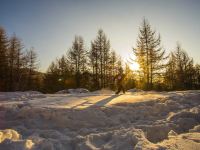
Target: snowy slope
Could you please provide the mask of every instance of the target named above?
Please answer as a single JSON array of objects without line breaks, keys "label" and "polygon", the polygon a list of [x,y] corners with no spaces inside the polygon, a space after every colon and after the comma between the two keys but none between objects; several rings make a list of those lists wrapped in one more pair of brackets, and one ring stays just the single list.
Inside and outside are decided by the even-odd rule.
[{"label": "snowy slope", "polygon": [[25,98],[21,96],[14,96],[19,94],[0,93],[0,98],[5,97],[0,102],[0,150],[9,150],[15,148],[17,150],[29,149],[38,150],[93,150],[113,150],[150,149],[154,150],[167,149],[182,149],[186,150],[191,149],[200,149],[200,91],[153,92],[130,92],[124,95],[114,95],[112,91],[96,91],[98,92],[84,93],[62,94],[40,94],[37,98],[37,93],[32,93],[32,96]]}]

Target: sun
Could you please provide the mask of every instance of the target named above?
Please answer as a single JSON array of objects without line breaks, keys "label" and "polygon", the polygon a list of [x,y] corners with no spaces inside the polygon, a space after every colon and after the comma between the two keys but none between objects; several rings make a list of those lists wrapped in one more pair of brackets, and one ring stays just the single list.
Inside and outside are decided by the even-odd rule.
[{"label": "sun", "polygon": [[129,64],[130,69],[134,71],[139,70],[139,64],[137,62],[133,62]]}]

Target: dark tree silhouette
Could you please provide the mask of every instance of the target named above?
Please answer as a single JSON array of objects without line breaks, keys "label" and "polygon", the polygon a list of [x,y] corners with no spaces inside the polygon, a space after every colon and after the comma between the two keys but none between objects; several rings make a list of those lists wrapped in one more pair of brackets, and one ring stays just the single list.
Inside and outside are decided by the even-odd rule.
[{"label": "dark tree silhouette", "polygon": [[163,68],[164,68],[163,60],[166,59],[164,55],[165,55],[165,52],[160,45],[161,43],[160,35],[158,35],[155,33],[157,32],[152,30],[150,25],[148,21],[145,18],[142,23],[142,25],[139,30],[139,35],[137,40],[137,44],[136,48],[133,49],[137,61],[140,66],[143,76],[145,87],[147,89],[152,89],[153,87],[153,83],[155,83],[161,73]]},{"label": "dark tree silhouette", "polygon": [[8,55],[7,57],[8,53],[8,39],[5,31],[1,26],[0,28],[0,91],[6,91],[7,89],[7,84],[8,68]]}]

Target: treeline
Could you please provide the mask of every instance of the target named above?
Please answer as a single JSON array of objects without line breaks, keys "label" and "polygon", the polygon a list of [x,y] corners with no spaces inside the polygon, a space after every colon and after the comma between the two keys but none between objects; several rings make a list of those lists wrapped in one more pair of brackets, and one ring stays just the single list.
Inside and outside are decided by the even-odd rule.
[{"label": "treeline", "polygon": [[[118,72],[119,68],[122,68],[122,62],[120,57],[115,54],[117,53],[113,50],[111,50],[110,42],[105,34],[101,28],[98,32],[96,37],[91,43],[90,49],[86,49],[83,38],[80,36],[76,36],[71,46],[65,55],[55,61],[51,63],[44,78],[44,87],[45,91],[49,92],[53,92],[64,89],[69,88],[86,88],[90,90],[95,90],[108,87],[114,89],[115,87],[114,78]],[[129,84],[134,82],[133,77],[129,76],[129,82],[126,82],[127,86],[134,87],[134,84]],[[130,75],[130,70],[127,65],[126,70]]]},{"label": "treeline", "polygon": [[9,38],[5,31],[1,26],[0,29],[0,91],[16,91],[21,90],[19,91],[30,90],[35,90],[40,88],[40,80],[41,80],[39,71],[38,73],[37,71],[38,65],[37,59],[37,55],[32,47],[28,50],[25,50],[23,45],[20,39],[14,34]]},{"label": "treeline", "polygon": [[167,65],[165,75],[165,79],[164,81],[167,87],[167,89],[174,90],[196,89],[200,89],[200,65],[198,64],[194,64],[194,63],[193,59],[189,57],[186,51],[182,49],[181,45],[178,42],[176,48],[173,52],[171,52],[169,56],[169,60]]},{"label": "treeline", "polygon": [[125,64],[112,48],[108,38],[101,28],[97,33],[96,38],[91,41],[89,49],[86,46],[83,37],[79,36],[75,36],[71,46],[66,53],[51,63],[46,73],[43,74],[38,72],[38,62],[37,55],[32,47],[26,51],[20,39],[14,35],[9,38],[3,28],[0,28],[0,91],[33,90],[39,90],[43,92],[52,93],[61,90],[71,88],[86,88],[90,90],[97,90],[103,88],[115,89],[115,77],[120,69],[123,68],[125,75],[124,85],[126,89],[135,88],[146,90],[177,90],[200,89],[200,64],[195,64],[193,60],[181,46],[178,42],[174,50],[167,54],[161,43],[161,36],[153,29],[148,21],[144,19],[139,29],[139,33],[136,45],[133,49],[133,53],[136,57],[135,61],[139,64],[140,68],[137,70],[132,71],[128,66],[132,64]]},{"label": "treeline", "polygon": [[165,51],[161,45],[161,36],[154,31],[151,27],[148,21],[144,19],[139,29],[139,36],[138,36],[136,48],[132,49],[136,57],[136,62],[140,65],[140,69],[138,72],[137,87],[148,90],[179,90],[196,89],[200,89],[200,64],[194,64],[193,59],[188,56],[187,52],[183,50],[180,44],[177,44],[176,48],[171,53],[167,55]]}]

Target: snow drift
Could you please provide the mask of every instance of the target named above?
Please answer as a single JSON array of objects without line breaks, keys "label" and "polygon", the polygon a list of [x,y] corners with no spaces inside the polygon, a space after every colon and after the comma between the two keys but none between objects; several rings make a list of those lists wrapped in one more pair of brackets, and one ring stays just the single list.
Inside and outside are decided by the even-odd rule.
[{"label": "snow drift", "polygon": [[70,89],[62,90],[55,93],[58,94],[66,94],[70,93],[71,94],[83,93],[87,93],[90,91],[84,88],[78,88],[76,89]]},{"label": "snow drift", "polygon": [[[58,96],[54,95],[50,98],[48,94],[46,99],[41,99],[30,101],[29,105],[18,106],[18,105],[13,106],[3,105],[0,108],[1,115],[0,118],[0,128],[2,129],[0,132],[0,150],[14,149],[19,150],[27,149],[36,150],[111,150],[143,150],[147,149],[156,150],[167,149],[196,150],[200,149],[200,95],[199,91],[182,91],[177,92],[146,92],[128,93],[124,95],[117,95],[117,96],[110,94],[110,97],[102,98],[102,93],[95,97],[90,93],[86,96],[77,95],[77,97],[71,96]],[[53,105],[69,105],[71,101],[77,103],[79,100],[82,105],[88,104],[88,107],[84,108],[72,107],[68,108],[62,107],[49,107]],[[36,101],[41,105],[34,105]],[[113,104],[109,102],[113,100]],[[95,101],[99,98],[98,102]]]},{"label": "snow drift", "polygon": [[12,101],[16,100],[21,101],[25,100],[29,100],[39,98],[45,98],[46,96],[40,92],[36,91],[26,91],[24,92],[0,92],[0,101],[9,100],[14,100]]}]

